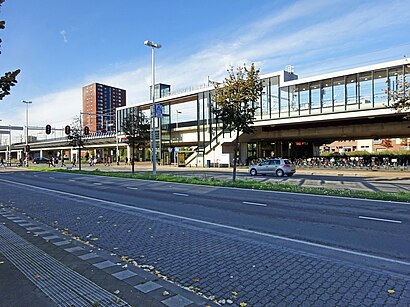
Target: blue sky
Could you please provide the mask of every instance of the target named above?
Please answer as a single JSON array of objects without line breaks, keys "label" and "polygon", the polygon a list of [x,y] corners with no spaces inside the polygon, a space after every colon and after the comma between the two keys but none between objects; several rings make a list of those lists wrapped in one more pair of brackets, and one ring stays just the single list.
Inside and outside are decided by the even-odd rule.
[{"label": "blue sky", "polygon": [[0,36],[3,40],[0,58],[0,72],[20,68],[19,82],[10,95],[1,102],[0,114],[1,124],[24,125],[25,119],[24,106],[20,100],[33,100],[30,110],[30,125],[42,126],[48,123],[56,127],[61,127],[72,122],[73,117],[81,111],[81,87],[89,83],[100,82],[126,89],[128,105],[149,99],[150,70],[150,51],[142,42],[147,39],[160,43],[164,46],[156,53],[157,81],[170,84],[174,90],[205,83],[209,75],[212,80],[222,80],[229,65],[237,65],[254,62],[265,73],[281,70],[288,64],[295,66],[295,73],[301,77],[401,58],[405,55],[410,56],[410,39],[406,30],[410,28],[410,1],[399,0],[383,1],[338,0],[262,1],[145,1],[123,0],[119,1],[97,0],[6,0],[1,9],[0,18],[6,20],[6,29],[0,32]]}]

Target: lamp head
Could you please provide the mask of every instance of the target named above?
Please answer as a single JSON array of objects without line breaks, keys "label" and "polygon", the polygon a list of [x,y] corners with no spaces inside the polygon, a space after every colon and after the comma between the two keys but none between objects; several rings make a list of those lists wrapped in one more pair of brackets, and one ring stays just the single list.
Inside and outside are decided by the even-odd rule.
[{"label": "lamp head", "polygon": [[144,40],[144,45],[154,48],[158,48],[157,49],[161,48],[161,45],[159,44],[157,44],[148,40],[146,40],[145,42]]}]

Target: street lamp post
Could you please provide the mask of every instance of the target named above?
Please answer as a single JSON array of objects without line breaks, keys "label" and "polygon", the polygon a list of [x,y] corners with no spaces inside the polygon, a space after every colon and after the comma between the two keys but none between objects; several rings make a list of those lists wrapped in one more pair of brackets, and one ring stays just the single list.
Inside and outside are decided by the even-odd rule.
[{"label": "street lamp post", "polygon": [[156,114],[155,93],[155,88],[154,90],[155,82],[155,66],[154,49],[158,49],[162,47],[160,46],[162,45],[154,43],[150,41],[146,40],[145,42],[144,40],[144,45],[151,47],[152,51],[152,84],[151,88],[153,116],[152,114],[152,155],[153,171],[153,175],[156,175],[156,162],[157,157],[156,152],[156,131],[155,122]]},{"label": "street lamp post", "polygon": [[[31,101],[24,101],[24,100],[21,102],[26,104],[26,120],[25,143],[26,147],[24,148],[27,148],[28,142],[28,106],[33,102]],[[26,163],[26,166],[28,166],[28,154],[26,150],[26,155],[25,159]]]},{"label": "street lamp post", "polygon": [[176,110],[176,129],[178,129],[178,114],[181,114],[182,112],[178,110]]}]

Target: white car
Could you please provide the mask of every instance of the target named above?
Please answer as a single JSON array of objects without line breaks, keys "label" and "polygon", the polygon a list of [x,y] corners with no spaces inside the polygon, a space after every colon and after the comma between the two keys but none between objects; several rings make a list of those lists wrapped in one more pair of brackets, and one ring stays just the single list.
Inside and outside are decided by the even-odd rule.
[{"label": "white car", "polygon": [[270,159],[266,160],[254,165],[249,165],[249,171],[250,175],[255,176],[258,174],[274,174],[279,177],[285,176],[292,176],[296,171],[295,166],[287,159],[276,158],[274,159]]}]

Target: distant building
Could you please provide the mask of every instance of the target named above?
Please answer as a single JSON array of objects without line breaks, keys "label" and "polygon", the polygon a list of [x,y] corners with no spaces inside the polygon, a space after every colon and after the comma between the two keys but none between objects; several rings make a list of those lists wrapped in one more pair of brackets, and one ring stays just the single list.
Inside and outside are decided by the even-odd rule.
[{"label": "distant building", "polygon": [[116,131],[115,109],[118,107],[126,106],[126,92],[125,90],[98,83],[93,83],[82,88],[83,106],[83,112],[82,116],[83,126],[88,126],[91,133]]}]

